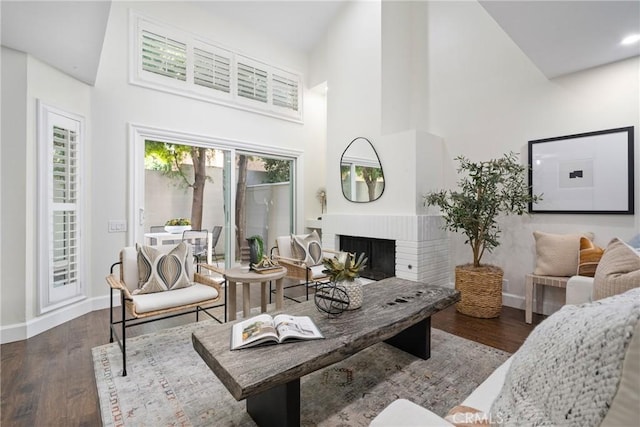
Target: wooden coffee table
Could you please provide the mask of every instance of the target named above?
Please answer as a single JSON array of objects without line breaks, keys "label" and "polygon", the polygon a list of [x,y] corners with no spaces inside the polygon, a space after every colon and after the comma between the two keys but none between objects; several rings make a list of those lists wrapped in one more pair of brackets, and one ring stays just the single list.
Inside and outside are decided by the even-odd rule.
[{"label": "wooden coffee table", "polygon": [[317,310],[313,301],[307,301],[288,308],[285,312],[292,315],[305,315],[311,317],[326,339],[283,344],[230,351],[231,323],[216,325],[205,331],[192,333],[192,341],[195,349],[237,401],[246,399],[247,411],[259,426],[300,426],[300,377],[340,361],[374,344],[384,341],[413,355],[425,359],[430,358],[430,316],[460,300],[459,292],[450,288],[439,287],[397,278],[390,278],[365,285],[363,306],[358,310],[348,311],[337,317],[330,318]]}]

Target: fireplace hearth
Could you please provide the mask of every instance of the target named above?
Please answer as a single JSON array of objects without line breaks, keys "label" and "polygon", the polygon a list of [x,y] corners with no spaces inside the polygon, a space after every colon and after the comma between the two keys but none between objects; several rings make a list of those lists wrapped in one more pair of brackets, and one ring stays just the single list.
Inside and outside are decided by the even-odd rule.
[{"label": "fireplace hearth", "polygon": [[340,235],[340,250],[358,254],[364,252],[368,260],[366,268],[361,271],[361,276],[372,280],[380,280],[386,278],[395,276],[395,240],[350,236]]},{"label": "fireplace hearth", "polygon": [[393,242],[395,255],[394,269],[385,274],[394,274],[398,278],[429,283],[435,285],[448,286],[450,282],[450,271],[448,250],[449,244],[447,233],[442,227],[441,217],[436,215],[373,215],[325,214],[322,218],[322,235],[323,247],[327,249],[339,250],[341,246],[341,236],[361,237],[368,239],[385,240]]}]

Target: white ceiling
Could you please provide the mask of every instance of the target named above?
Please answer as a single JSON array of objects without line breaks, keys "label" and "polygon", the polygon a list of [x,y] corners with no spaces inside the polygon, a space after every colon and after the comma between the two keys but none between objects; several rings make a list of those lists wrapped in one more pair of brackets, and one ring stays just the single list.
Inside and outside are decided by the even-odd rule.
[{"label": "white ceiling", "polygon": [[307,51],[314,47],[315,43],[324,35],[331,21],[341,7],[345,4],[345,0],[318,0],[276,1],[267,0],[257,1],[198,1],[194,3],[209,13],[225,17],[242,25],[255,30],[290,47],[300,50]]},{"label": "white ceiling", "polygon": [[[635,56],[640,54],[640,45],[620,46],[620,39],[631,33],[640,33],[640,0],[624,1],[494,1],[480,0],[481,5],[546,76],[550,78]],[[1,45],[25,52],[89,84],[94,84],[97,72],[111,1],[13,1],[1,0]],[[345,0],[333,1],[276,1],[264,0],[260,1],[204,1],[194,2],[206,12],[222,15],[293,48],[308,51],[323,34]]]},{"label": "white ceiling", "polygon": [[92,85],[95,83],[110,7],[112,1],[12,1],[2,0],[0,5],[1,21],[1,41],[3,46],[28,53],[42,61],[82,81]]},{"label": "white ceiling", "polygon": [[484,1],[479,2],[518,46],[547,77],[551,78],[640,55],[640,43],[624,46],[620,43],[623,38],[631,34],[640,34],[640,1]]}]

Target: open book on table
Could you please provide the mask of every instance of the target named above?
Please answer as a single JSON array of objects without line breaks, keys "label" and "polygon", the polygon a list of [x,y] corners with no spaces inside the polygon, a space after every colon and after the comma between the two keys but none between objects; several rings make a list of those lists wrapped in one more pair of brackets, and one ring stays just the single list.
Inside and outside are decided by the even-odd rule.
[{"label": "open book on table", "polygon": [[319,330],[312,320],[307,316],[292,316],[284,314],[280,314],[273,317],[268,314],[262,314],[232,325],[231,350],[246,348],[268,343],[281,343],[287,340],[308,340],[324,338]]}]

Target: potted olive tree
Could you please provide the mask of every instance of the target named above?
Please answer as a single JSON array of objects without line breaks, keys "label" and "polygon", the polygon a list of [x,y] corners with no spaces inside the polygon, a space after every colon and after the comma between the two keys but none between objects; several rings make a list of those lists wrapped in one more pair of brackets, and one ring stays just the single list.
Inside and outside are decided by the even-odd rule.
[{"label": "potted olive tree", "polygon": [[459,163],[458,172],[462,175],[458,182],[459,190],[442,190],[427,194],[424,198],[425,205],[434,205],[440,207],[446,230],[464,233],[466,238],[465,243],[471,247],[473,255],[473,263],[457,266],[455,270],[455,288],[461,292],[461,301],[455,306],[459,312],[476,317],[486,318],[499,317],[502,304],[502,286],[503,270],[497,266],[482,264],[481,260],[485,252],[490,252],[500,244],[499,238],[501,230],[497,221],[497,216],[512,214],[521,215],[526,213],[529,202],[536,202],[540,200],[540,196],[530,194],[526,181],[526,167],[518,163],[516,153],[511,152],[500,158],[478,162],[472,162],[464,156],[455,157]]}]

